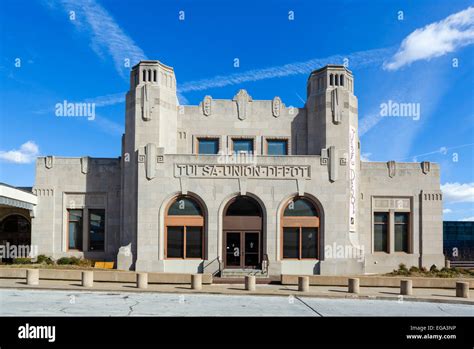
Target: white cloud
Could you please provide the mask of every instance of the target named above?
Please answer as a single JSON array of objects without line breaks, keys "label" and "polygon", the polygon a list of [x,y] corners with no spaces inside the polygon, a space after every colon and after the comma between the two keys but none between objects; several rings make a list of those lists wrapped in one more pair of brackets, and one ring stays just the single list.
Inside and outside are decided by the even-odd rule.
[{"label": "white cloud", "polygon": [[391,70],[395,70],[419,60],[428,60],[442,56],[464,46],[474,43],[474,8],[470,7],[466,9],[451,15],[440,21],[429,24],[422,28],[418,28],[406,37],[402,42],[398,51],[389,61],[384,63],[384,69]]},{"label": "white cloud", "polygon": [[373,154],[372,153],[366,152],[367,153],[362,153],[360,157],[360,160],[366,162],[370,161],[369,157]]},{"label": "white cloud", "polygon": [[89,103],[94,103],[96,107],[102,107],[116,104],[125,102],[125,98],[126,92],[122,92],[124,93],[119,93],[111,94],[100,96],[93,98],[86,99],[84,102]]},{"label": "white cloud", "polygon": [[452,213],[452,210],[448,208],[444,209],[443,210],[443,214],[447,214]]},{"label": "white cloud", "polygon": [[446,183],[440,186],[443,193],[443,199],[445,203],[474,202],[474,182],[461,184],[461,183],[456,182],[454,183]]},{"label": "white cloud", "polygon": [[474,221],[474,216],[470,217],[467,217],[460,220],[461,221]]},{"label": "white cloud", "polygon": [[[109,13],[99,4],[93,0],[87,0],[83,1],[75,0],[60,0],[69,17],[69,11],[76,11],[76,19],[72,22],[81,29],[85,28],[89,32],[91,40],[91,47],[98,56],[103,58],[105,53],[109,54],[112,58],[116,69],[120,75],[125,76],[125,72],[129,70],[124,64],[126,59],[129,59],[132,66],[142,60],[147,59],[142,49],[136,45],[134,41],[124,32]],[[85,22],[81,21],[85,17]]]},{"label": "white cloud", "polygon": [[36,158],[39,153],[39,149],[37,145],[32,141],[28,141],[21,145],[20,149],[16,149],[7,151],[0,151],[0,159],[9,162],[13,163],[22,164],[32,163]]},{"label": "white cloud", "polygon": [[124,126],[121,124],[110,120],[100,116],[96,116],[95,122],[97,122],[97,125],[106,132],[114,136],[121,136],[124,132]]}]

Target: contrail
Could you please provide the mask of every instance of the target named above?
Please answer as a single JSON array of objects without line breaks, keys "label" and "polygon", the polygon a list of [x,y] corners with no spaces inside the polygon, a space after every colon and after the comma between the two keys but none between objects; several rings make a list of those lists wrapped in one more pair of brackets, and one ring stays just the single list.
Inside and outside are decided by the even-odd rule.
[{"label": "contrail", "polygon": [[240,73],[235,73],[227,75],[219,75],[209,78],[182,83],[178,88],[181,93],[185,92],[205,90],[211,88],[215,88],[262,80],[310,73],[314,70],[322,67],[328,64],[343,64],[346,59],[348,60],[348,68],[351,69],[365,67],[369,65],[380,64],[393,52],[394,48],[383,48],[356,52],[346,55],[334,55],[323,58],[317,58],[301,62],[296,62],[283,65],[266,68],[255,69]]}]

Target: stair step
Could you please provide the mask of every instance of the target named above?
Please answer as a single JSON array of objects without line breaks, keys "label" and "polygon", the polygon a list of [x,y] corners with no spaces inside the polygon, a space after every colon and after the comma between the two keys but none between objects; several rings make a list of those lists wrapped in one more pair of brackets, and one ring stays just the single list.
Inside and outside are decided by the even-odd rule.
[{"label": "stair step", "polygon": [[224,278],[242,278],[242,280],[245,276],[249,276],[253,275],[257,278],[268,278],[268,274],[263,272],[262,270],[242,270],[238,269],[236,270],[223,270],[221,273],[221,277]]},{"label": "stair step", "polygon": [[[242,286],[245,282],[243,277],[214,277],[213,280],[213,284],[242,284]],[[257,278],[256,279],[256,284],[263,284],[280,283],[279,280],[275,280],[271,278],[265,277],[259,277]]]}]

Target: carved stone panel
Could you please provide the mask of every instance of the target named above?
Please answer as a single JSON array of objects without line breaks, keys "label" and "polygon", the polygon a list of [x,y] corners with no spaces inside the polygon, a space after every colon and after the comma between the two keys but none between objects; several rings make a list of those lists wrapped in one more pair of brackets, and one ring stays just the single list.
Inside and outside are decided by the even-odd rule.
[{"label": "carved stone panel", "polygon": [[81,171],[83,174],[87,174],[89,169],[89,157],[81,157]]},{"label": "carved stone panel", "polygon": [[339,96],[337,87],[331,91],[331,108],[333,120],[334,125],[335,124],[340,124],[342,121],[342,110],[340,106]]},{"label": "carved stone panel", "polygon": [[204,115],[206,116],[210,116],[212,112],[212,97],[208,95],[206,96],[205,96],[203,101],[202,104],[202,110]]},{"label": "carved stone panel", "polygon": [[395,176],[396,172],[396,162],[394,161],[388,161],[387,164],[388,170],[388,174],[390,178],[393,178]]},{"label": "carved stone panel", "polygon": [[54,157],[52,156],[46,156],[45,159],[45,166],[47,169],[51,169],[53,167]]},{"label": "carved stone panel", "polygon": [[429,173],[431,168],[431,165],[429,161],[423,161],[421,164],[422,168],[422,172],[425,174]]},{"label": "carved stone panel", "polygon": [[273,99],[272,104],[272,112],[274,117],[279,117],[281,113],[282,103],[281,98],[277,96]]},{"label": "carved stone panel", "polygon": [[327,165],[328,163],[328,157],[329,159],[328,150],[325,148],[324,147],[321,151],[321,155],[320,162],[321,165]]},{"label": "carved stone panel", "polygon": [[249,113],[250,105],[248,104],[252,101],[252,97],[248,94],[246,90],[242,89],[234,96],[233,101],[237,102],[237,109],[238,117],[240,120],[244,120],[248,117]]},{"label": "carved stone panel", "polygon": [[155,177],[157,156],[156,153],[156,145],[152,143],[148,143],[146,146],[146,163],[145,168],[146,166],[146,176],[149,181]]},{"label": "carved stone panel", "polygon": [[142,115],[142,119],[145,121],[150,121],[152,117],[153,107],[151,104],[151,98],[148,84],[144,84],[142,87],[142,96],[141,101]]},{"label": "carved stone panel", "polygon": [[339,166],[337,159],[337,152],[336,147],[332,146],[330,147],[329,148],[329,177],[331,182],[335,182],[338,178],[338,164]]},{"label": "carved stone panel", "polygon": [[383,197],[376,197],[378,198],[374,198],[373,205],[373,209],[376,210],[387,210],[392,209],[405,210],[409,210],[411,207],[411,202],[409,197],[401,197],[397,198]]}]

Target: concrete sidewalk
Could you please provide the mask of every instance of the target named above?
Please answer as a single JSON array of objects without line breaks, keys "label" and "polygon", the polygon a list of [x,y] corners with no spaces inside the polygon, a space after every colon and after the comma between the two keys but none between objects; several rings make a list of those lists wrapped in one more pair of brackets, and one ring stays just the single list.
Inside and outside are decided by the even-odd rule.
[{"label": "concrete sidewalk", "polygon": [[92,288],[82,287],[80,281],[48,280],[41,280],[39,286],[27,286],[25,279],[0,279],[0,288],[11,289],[65,290],[76,291],[101,291],[124,292],[152,293],[203,294],[238,295],[287,296],[330,298],[338,298],[379,299],[386,300],[432,302],[474,305],[474,290],[469,291],[470,298],[456,298],[454,289],[439,289],[413,288],[413,296],[399,296],[399,288],[379,287],[360,287],[360,293],[356,295],[347,292],[347,287],[337,286],[310,286],[309,292],[299,292],[297,286],[287,285],[257,285],[256,291],[249,292],[244,289],[244,285],[237,284],[219,284],[203,285],[200,291],[192,290],[189,284],[149,284],[147,289],[137,289],[135,283],[95,282]]}]

